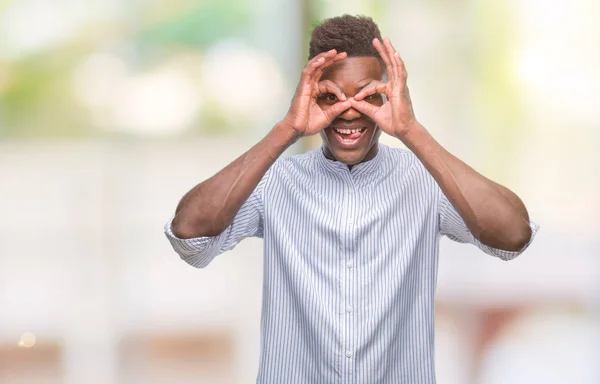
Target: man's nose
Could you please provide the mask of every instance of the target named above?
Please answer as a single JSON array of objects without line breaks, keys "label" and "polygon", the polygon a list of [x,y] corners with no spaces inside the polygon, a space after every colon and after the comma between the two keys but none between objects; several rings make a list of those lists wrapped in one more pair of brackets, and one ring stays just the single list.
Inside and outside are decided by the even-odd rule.
[{"label": "man's nose", "polygon": [[357,119],[361,117],[361,113],[355,109],[353,108],[349,108],[339,115],[339,118],[346,120],[352,120]]}]

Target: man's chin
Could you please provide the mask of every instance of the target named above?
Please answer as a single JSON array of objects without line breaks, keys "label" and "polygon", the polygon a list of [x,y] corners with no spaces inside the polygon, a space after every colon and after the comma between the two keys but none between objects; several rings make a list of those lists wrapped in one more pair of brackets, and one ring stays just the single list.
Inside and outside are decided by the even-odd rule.
[{"label": "man's chin", "polygon": [[363,148],[351,150],[340,150],[331,148],[333,155],[337,161],[346,165],[351,166],[355,165],[363,161],[366,155],[366,151]]}]

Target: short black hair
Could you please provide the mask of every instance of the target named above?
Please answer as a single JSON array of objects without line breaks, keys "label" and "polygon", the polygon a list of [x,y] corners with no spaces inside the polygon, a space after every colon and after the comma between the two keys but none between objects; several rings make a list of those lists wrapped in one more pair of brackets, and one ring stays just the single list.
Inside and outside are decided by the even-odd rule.
[{"label": "short black hair", "polygon": [[309,60],[322,53],[332,49],[336,49],[338,53],[346,52],[349,57],[375,57],[380,59],[380,55],[372,44],[373,39],[377,38],[382,41],[381,34],[378,26],[370,17],[360,16],[343,15],[342,16],[326,19],[319,23],[312,32],[311,39],[309,45]]}]

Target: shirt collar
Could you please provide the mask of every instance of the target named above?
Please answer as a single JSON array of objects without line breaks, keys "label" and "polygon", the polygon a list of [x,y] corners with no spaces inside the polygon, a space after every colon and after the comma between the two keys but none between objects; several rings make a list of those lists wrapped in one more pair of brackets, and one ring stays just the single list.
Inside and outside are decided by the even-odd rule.
[{"label": "shirt collar", "polygon": [[350,171],[346,164],[326,158],[323,152],[323,147],[321,147],[316,150],[316,160],[318,167],[328,172],[332,172],[337,174],[341,173],[345,173],[355,177],[363,175],[373,174],[377,173],[376,171],[380,170],[382,161],[386,155],[388,147],[380,143],[377,143],[379,149],[373,159],[354,165]]}]

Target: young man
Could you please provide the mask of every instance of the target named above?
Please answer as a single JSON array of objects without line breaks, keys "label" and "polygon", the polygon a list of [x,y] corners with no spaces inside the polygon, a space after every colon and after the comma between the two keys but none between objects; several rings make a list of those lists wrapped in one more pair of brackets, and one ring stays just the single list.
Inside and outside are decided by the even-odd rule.
[{"label": "young man", "polygon": [[[406,83],[406,70],[398,53],[387,39],[382,42],[378,27],[370,18],[345,16],[324,21],[312,33],[309,58],[287,116],[259,143],[214,176],[196,186],[183,197],[165,231],[175,250],[187,263],[200,268],[207,266],[215,256],[233,248],[244,238],[252,236],[265,238],[261,356],[257,382],[262,383],[434,383],[434,301],[440,235],[445,235],[456,241],[472,243],[487,253],[508,261],[526,249],[538,227],[529,220],[525,206],[513,192],[481,175],[441,147],[415,118]],[[279,158],[286,148],[302,136],[321,134],[322,148],[301,155]],[[411,151],[390,148],[377,143],[382,130],[402,141]]]}]

